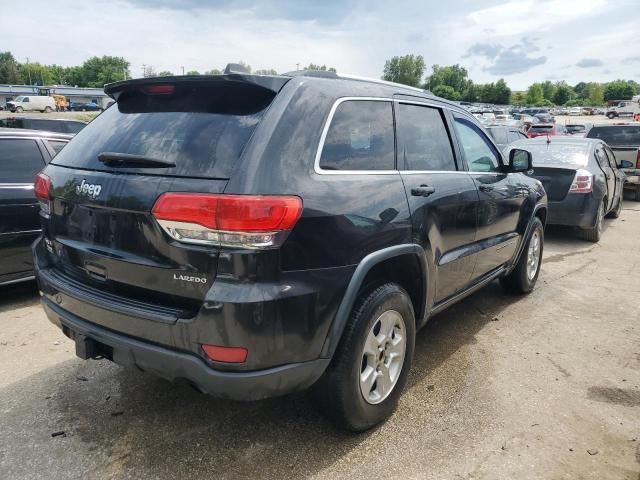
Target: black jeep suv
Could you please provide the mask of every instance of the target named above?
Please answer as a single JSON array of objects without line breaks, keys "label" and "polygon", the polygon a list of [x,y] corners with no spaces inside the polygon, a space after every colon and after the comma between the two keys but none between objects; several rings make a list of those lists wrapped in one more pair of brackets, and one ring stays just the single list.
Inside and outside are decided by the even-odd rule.
[{"label": "black jeep suv", "polygon": [[416,331],[433,315],[495,279],[516,292],[531,292],[539,273],[547,199],[541,183],[521,173],[531,168],[530,153],[513,149],[508,162],[474,118],[456,105],[407,86],[307,72],[286,76],[225,75],[131,80],[108,85],[104,91],[118,101],[79,133],[37,178],[36,190],[41,204],[43,235],[33,247],[44,308],[50,320],[74,341],[81,358],[105,358],[174,380],[185,380],[203,392],[226,398],[246,400],[260,399],[314,386],[323,407],[345,427],[364,431],[392,413],[411,366]]}]

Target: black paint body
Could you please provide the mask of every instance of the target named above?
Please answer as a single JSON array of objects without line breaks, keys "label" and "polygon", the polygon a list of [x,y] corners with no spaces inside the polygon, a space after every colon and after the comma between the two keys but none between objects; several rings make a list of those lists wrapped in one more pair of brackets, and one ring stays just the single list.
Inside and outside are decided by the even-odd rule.
[{"label": "black paint body", "polygon": [[[51,165],[44,172],[52,178],[54,196],[52,218],[43,220],[44,236],[34,247],[43,302],[49,318],[71,336],[80,331],[105,343],[139,366],[171,379],[188,378],[203,390],[224,397],[252,399],[303,388],[314,382],[322,373],[335,350],[354,299],[367,274],[377,263],[409,256],[420,273],[416,314],[421,326],[435,310],[448,305],[488,279],[508,273],[518,258],[534,214],[545,216],[546,196],[539,182],[520,173],[471,174],[462,160],[456,137],[452,138],[459,168],[458,172],[325,174],[313,168],[322,133],[334,103],[342,97],[375,97],[426,103],[475,120],[456,105],[403,87],[335,78],[296,76],[283,82],[228,178],[177,178],[139,169],[91,171]],[[150,215],[151,207],[160,194],[169,191],[269,195],[298,195],[303,201],[303,213],[281,248],[263,251],[226,249],[180,244],[170,239]],[[130,346],[130,339],[195,359],[211,378],[247,379],[246,391],[225,389],[218,380],[207,383],[200,374],[137,360],[145,355]],[[203,359],[201,344],[241,346],[250,350],[246,363],[222,364]],[[98,199],[80,198],[74,190],[83,181],[103,186]],[[435,194],[427,197],[412,196],[411,187],[425,183],[435,187]],[[173,273],[206,276],[207,284],[174,281]],[[295,380],[283,380],[281,370],[297,366]],[[257,386],[252,383],[260,376],[277,378]],[[492,184],[492,193],[479,192],[479,184]],[[229,81],[252,81],[252,77],[229,77]],[[97,125],[90,125],[79,134],[80,138]]]}]

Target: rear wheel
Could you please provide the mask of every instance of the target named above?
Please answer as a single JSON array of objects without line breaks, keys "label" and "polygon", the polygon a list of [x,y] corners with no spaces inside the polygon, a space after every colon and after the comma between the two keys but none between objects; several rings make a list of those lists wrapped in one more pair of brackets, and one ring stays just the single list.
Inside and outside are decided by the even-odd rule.
[{"label": "rear wheel", "polygon": [[544,245],[544,228],[540,219],[536,216],[533,221],[533,227],[529,238],[514,270],[507,276],[500,278],[500,283],[507,291],[520,294],[525,293],[530,293],[533,289],[539,275]]},{"label": "rear wheel", "polygon": [[387,419],[393,412],[406,382],[413,355],[415,339],[415,320],[412,303],[408,295],[399,285],[389,283],[362,295],[354,307],[348,324],[345,328],[341,342],[330,366],[314,388],[316,396],[323,410],[339,427],[354,431],[364,431]]},{"label": "rear wheel", "polygon": [[605,204],[603,200],[598,207],[598,210],[596,216],[596,222],[593,228],[585,229],[582,232],[582,236],[585,240],[590,241],[596,243],[600,241],[603,229]]}]

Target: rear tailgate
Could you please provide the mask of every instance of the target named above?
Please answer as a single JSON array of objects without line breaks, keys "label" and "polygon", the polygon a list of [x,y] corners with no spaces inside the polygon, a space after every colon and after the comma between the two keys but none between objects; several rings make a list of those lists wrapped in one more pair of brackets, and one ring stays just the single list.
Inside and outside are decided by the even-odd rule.
[{"label": "rear tailgate", "polygon": [[[235,163],[242,154],[264,112],[277,92],[234,76],[148,80],[117,84],[111,93],[119,100],[79,133],[56,157],[44,173],[51,178],[51,213],[44,226],[45,239],[51,270],[47,273],[68,286],[83,286],[82,295],[99,297],[115,305],[119,301],[135,306],[134,311],[148,310],[173,321],[196,314],[216,274],[218,247],[189,245],[172,240],[152,217],[151,210],[158,197],[165,192],[222,193]],[[104,152],[129,155],[134,161],[104,162]],[[133,333],[139,328],[132,325],[124,330]],[[136,158],[151,159],[153,164],[137,161]],[[101,318],[90,318],[94,322],[101,323]]]}]

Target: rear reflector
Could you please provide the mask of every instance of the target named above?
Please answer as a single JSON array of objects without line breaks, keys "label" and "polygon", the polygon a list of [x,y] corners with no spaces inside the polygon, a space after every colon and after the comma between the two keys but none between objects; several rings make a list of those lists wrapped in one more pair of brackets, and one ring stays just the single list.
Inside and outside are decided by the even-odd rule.
[{"label": "rear reflector", "polygon": [[152,214],[165,231],[175,239],[183,242],[237,247],[260,248],[277,246],[277,240],[282,238],[281,232],[288,232],[294,227],[302,211],[302,200],[295,196],[270,196],[176,193],[171,192],[161,195],[157,200],[152,210]]},{"label": "rear reflector", "polygon": [[42,210],[46,215],[50,214],[51,186],[51,182],[50,178],[46,175],[42,173],[38,173],[35,179],[34,186],[34,191],[35,195],[39,202]]},{"label": "rear reflector", "polygon": [[202,349],[207,358],[214,361],[228,363],[243,363],[247,360],[248,352],[247,348],[237,347],[230,347],[210,345],[202,345]]},{"label": "rear reflector", "polygon": [[593,175],[589,172],[582,169],[578,169],[574,178],[574,180],[569,190],[569,193],[588,193],[592,192],[593,186]]}]

